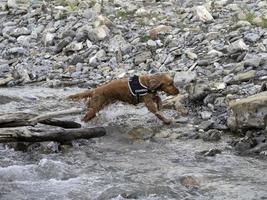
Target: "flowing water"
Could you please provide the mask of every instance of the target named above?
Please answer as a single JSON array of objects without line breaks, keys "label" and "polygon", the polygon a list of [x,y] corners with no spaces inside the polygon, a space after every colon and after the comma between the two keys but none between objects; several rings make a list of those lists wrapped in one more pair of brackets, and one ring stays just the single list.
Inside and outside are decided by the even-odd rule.
[{"label": "flowing water", "polygon": [[[46,153],[39,151],[21,152],[5,146],[0,146],[0,200],[6,200],[23,199],[28,200],[43,199],[47,200],[58,199],[142,199],[151,200],[174,199],[245,199],[252,200],[267,199],[267,161],[252,157],[243,157],[235,155],[228,146],[227,141],[229,139],[226,135],[219,143],[203,142],[202,140],[188,139],[149,138],[141,140],[137,140],[129,136],[129,131],[135,127],[154,128],[154,132],[171,129],[175,131],[180,130],[164,126],[150,113],[143,106],[135,107],[118,103],[105,109],[89,124],[83,124],[83,126],[107,125],[108,132],[106,136],[76,143],[73,147],[64,149],[57,153]],[[9,88],[0,90],[1,106],[1,113],[24,111],[23,112],[43,113],[58,110],[68,109],[72,107],[82,107],[84,103],[77,103],[69,102],[64,99],[67,95],[77,92],[79,89],[53,89],[33,87],[34,88]],[[198,154],[198,152],[213,148],[223,149],[223,153],[212,157],[205,157]],[[185,187],[181,180],[185,177],[193,177],[198,183],[198,187]],[[80,122],[80,116],[66,116],[65,118]]]}]

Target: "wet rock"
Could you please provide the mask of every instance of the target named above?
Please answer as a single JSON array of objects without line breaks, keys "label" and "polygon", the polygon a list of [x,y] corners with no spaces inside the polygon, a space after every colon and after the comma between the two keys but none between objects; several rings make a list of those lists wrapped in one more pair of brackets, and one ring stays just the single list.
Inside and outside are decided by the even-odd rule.
[{"label": "wet rock", "polygon": [[158,133],[156,133],[155,137],[158,138],[167,138],[171,136],[171,132],[168,130],[163,130]]},{"label": "wet rock", "polygon": [[222,132],[218,130],[214,129],[211,129],[206,132],[202,133],[201,132],[200,138],[204,140],[202,141],[207,141],[216,142],[220,140],[221,138]]},{"label": "wet rock", "polygon": [[232,129],[232,130],[243,129],[255,128],[258,129],[262,128],[263,130],[267,125],[267,92],[261,92],[261,93],[242,99],[232,101],[229,103],[229,107],[232,112],[230,117],[228,118],[227,123],[228,127]]},{"label": "wet rock", "polygon": [[222,151],[219,149],[209,149],[211,150],[206,150],[199,153],[205,156],[212,157],[218,154],[221,154]]},{"label": "wet rock", "polygon": [[206,8],[205,6],[198,6],[195,8],[196,12],[196,13],[200,20],[204,22],[212,22],[214,19],[210,13]]},{"label": "wet rock", "polygon": [[5,95],[0,95],[0,106],[1,104],[5,104],[15,101],[19,101],[19,99],[14,97],[4,96]]},{"label": "wet rock", "polygon": [[198,181],[195,177],[189,176],[185,176],[181,178],[180,181],[181,185],[185,186],[187,188],[191,188],[189,189],[195,188],[199,188],[200,186],[200,184],[199,179]]},{"label": "wet rock", "polygon": [[146,140],[152,138],[154,134],[153,135],[153,130],[149,128],[141,127],[137,127],[133,128],[128,132],[129,138],[136,140]]},{"label": "wet rock", "polygon": [[202,121],[198,126],[199,130],[207,131],[208,130],[213,126],[214,122],[213,120],[208,120],[206,121]]},{"label": "wet rock", "polygon": [[206,120],[207,119],[211,118],[212,114],[211,112],[207,111],[202,111],[200,114],[202,119]]},{"label": "wet rock", "polygon": [[150,59],[152,55],[150,51],[144,51],[146,52],[139,53],[139,54],[135,56],[134,62],[137,66],[138,65],[142,63],[145,62],[149,59]]}]

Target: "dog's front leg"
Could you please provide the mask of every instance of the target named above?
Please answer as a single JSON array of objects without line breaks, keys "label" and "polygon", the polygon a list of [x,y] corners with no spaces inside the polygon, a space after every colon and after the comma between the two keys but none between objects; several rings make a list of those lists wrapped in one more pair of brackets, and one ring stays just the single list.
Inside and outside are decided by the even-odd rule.
[{"label": "dog's front leg", "polygon": [[171,120],[165,117],[163,113],[160,111],[159,111],[157,102],[153,101],[153,97],[149,95],[148,94],[145,98],[144,96],[144,102],[149,111],[153,113],[162,121],[166,124],[170,124],[171,122]]},{"label": "dog's front leg", "polygon": [[158,110],[160,111],[162,109],[163,105],[162,101],[160,97],[161,96],[155,95],[155,97],[154,98],[157,105]]}]

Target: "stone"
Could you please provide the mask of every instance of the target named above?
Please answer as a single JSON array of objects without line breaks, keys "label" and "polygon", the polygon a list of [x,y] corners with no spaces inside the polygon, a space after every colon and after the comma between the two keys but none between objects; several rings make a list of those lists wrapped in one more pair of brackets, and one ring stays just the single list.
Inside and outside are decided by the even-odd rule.
[{"label": "stone", "polygon": [[164,25],[160,25],[156,27],[150,30],[149,30],[148,34],[151,38],[155,38],[160,34],[170,33],[172,29],[172,28],[173,27]]},{"label": "stone", "polygon": [[190,189],[195,188],[199,188],[200,186],[200,184],[199,179],[198,181],[195,177],[189,176],[185,176],[181,178],[180,181],[181,185],[185,186],[187,188],[192,188]]},{"label": "stone", "polygon": [[198,82],[194,83],[191,83],[186,86],[187,91],[189,95],[189,99],[193,101],[202,101],[210,92],[210,88],[208,84],[203,82]]},{"label": "stone", "polygon": [[215,129],[211,129],[201,134],[200,137],[203,141],[207,141],[216,142],[220,140],[221,139],[221,135],[222,135],[221,131]]},{"label": "stone", "polygon": [[11,31],[9,35],[15,37],[17,37],[23,35],[30,35],[31,33],[31,32],[28,28],[24,27],[19,28],[13,29],[13,31]]},{"label": "stone", "polygon": [[197,76],[197,73],[194,71],[179,71],[181,72],[176,72],[174,78],[174,82],[175,86],[180,87],[185,87],[185,85],[195,80],[196,80]]},{"label": "stone", "polygon": [[145,60],[151,59],[152,54],[151,53],[150,51],[145,51],[141,53],[140,53],[135,56],[134,62],[137,66],[138,65],[142,63],[147,61]]},{"label": "stone", "polygon": [[18,43],[25,47],[27,47],[31,45],[31,36],[26,36],[22,35],[23,36],[19,36],[17,39]]},{"label": "stone", "polygon": [[243,99],[234,100],[229,103],[229,109],[231,110],[231,114],[230,116],[227,120],[227,124],[229,128],[233,130],[242,129],[248,129],[252,128],[263,129],[267,126],[267,91],[265,91],[248,97]]},{"label": "stone", "polygon": [[188,56],[187,57],[193,60],[196,60],[198,58],[197,54],[196,54],[189,50],[188,50],[184,53]]},{"label": "stone", "polygon": [[260,35],[256,33],[249,33],[244,35],[244,39],[249,42],[255,43],[256,42],[260,39]]},{"label": "stone", "polygon": [[233,77],[233,82],[241,82],[248,81],[254,78],[255,78],[256,74],[256,70],[250,70],[250,71],[242,73],[240,73]]},{"label": "stone", "polygon": [[256,56],[250,56],[250,58],[246,58],[247,56],[243,59],[245,59],[244,62],[244,67],[252,67],[256,68],[260,66],[262,59],[260,56],[254,55]]},{"label": "stone", "polygon": [[102,25],[93,29],[88,32],[88,38],[92,41],[101,41],[105,39],[109,36],[110,32],[109,28],[105,25]]},{"label": "stone", "polygon": [[55,34],[53,33],[48,32],[44,34],[43,33],[42,41],[43,43],[46,47],[54,44],[54,42]]},{"label": "stone", "polygon": [[65,47],[72,42],[72,38],[71,37],[67,37],[65,38],[59,42],[56,46],[55,51],[55,53],[60,53],[63,49]]},{"label": "stone", "polygon": [[205,6],[197,6],[195,7],[196,13],[197,15],[200,20],[204,22],[210,22],[214,21],[214,19],[210,13],[206,8]]},{"label": "stone", "polygon": [[240,51],[244,51],[248,50],[248,47],[245,43],[243,39],[240,39],[232,43],[227,47],[227,51],[230,53],[235,53]]},{"label": "stone", "polygon": [[198,129],[200,130],[207,131],[208,130],[213,126],[214,122],[213,120],[206,120],[208,121],[203,121],[198,125]]},{"label": "stone", "polygon": [[150,48],[156,48],[157,47],[157,43],[153,40],[149,40],[148,39],[147,44]]},{"label": "stone", "polygon": [[10,8],[18,9],[22,9],[25,10],[29,8],[30,4],[31,1],[27,0],[7,0],[7,6]]},{"label": "stone", "polygon": [[221,154],[223,152],[219,149],[208,149],[210,150],[206,150],[199,153],[202,154],[205,156],[212,157],[218,154]]},{"label": "stone", "polygon": [[132,49],[132,45],[131,45],[124,39],[122,35],[118,35],[114,36],[114,37],[110,39],[109,46],[109,50],[110,52],[114,52],[121,51],[123,55],[129,53]]},{"label": "stone", "polygon": [[83,49],[83,43],[82,42],[78,42],[74,41],[72,42],[65,47],[64,50],[65,51],[67,52],[72,51],[70,52],[78,51],[82,49]]},{"label": "stone", "polygon": [[8,64],[0,64],[0,76],[4,73],[11,71],[10,70],[10,68]]},{"label": "stone", "polygon": [[207,111],[202,111],[200,114],[202,119],[206,120],[210,118],[211,118],[212,114],[211,112]]}]

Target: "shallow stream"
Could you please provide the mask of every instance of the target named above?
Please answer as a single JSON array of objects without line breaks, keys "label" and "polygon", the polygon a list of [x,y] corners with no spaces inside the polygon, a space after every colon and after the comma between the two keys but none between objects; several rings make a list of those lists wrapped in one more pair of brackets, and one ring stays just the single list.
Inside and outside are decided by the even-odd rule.
[{"label": "shallow stream", "polygon": [[[23,152],[14,150],[3,145],[0,146],[0,200],[25,199],[29,200],[42,199],[46,200],[59,199],[114,199],[118,200],[123,199],[161,200],[166,199],[233,199],[252,200],[267,199],[267,161],[252,157],[242,157],[234,154],[227,143],[229,136],[224,136],[219,143],[204,142],[199,139],[173,139],[149,137],[141,139],[132,138],[128,131],[139,127],[152,128],[159,131],[169,130],[176,131],[180,129],[161,125],[157,119],[142,106],[135,107],[118,103],[105,109],[89,124],[83,124],[83,126],[92,126],[101,125],[108,126],[108,134],[103,137],[74,143],[74,146],[64,149],[58,153],[44,153],[39,151]],[[76,103],[65,101],[66,96],[80,90],[76,88],[61,89],[37,88],[39,87],[27,88],[8,88],[0,90],[1,106],[1,113],[24,111],[39,114],[52,111],[67,109],[74,107],[82,107],[84,103]],[[212,148],[220,148],[223,152],[213,157],[204,157],[198,153]],[[191,177],[198,183],[196,187],[186,187],[181,180],[186,177]],[[65,118],[80,122],[80,116],[66,116]],[[186,128],[187,124],[183,124],[181,128]]]}]

